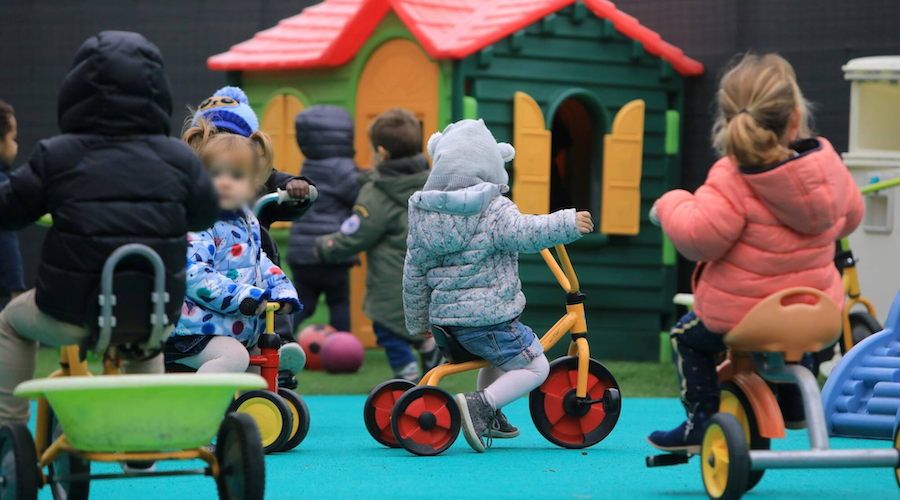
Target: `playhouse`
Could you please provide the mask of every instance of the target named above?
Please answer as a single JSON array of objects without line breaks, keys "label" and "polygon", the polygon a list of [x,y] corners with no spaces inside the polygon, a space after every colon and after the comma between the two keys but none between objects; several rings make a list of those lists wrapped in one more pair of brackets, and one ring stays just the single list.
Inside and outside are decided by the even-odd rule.
[{"label": "playhouse", "polygon": [[[593,211],[598,231],[569,247],[582,279],[582,288],[589,298],[588,321],[603,358],[657,359],[658,333],[672,324],[676,275],[674,250],[647,219],[650,204],[665,191],[678,187],[680,176],[679,130],[685,78],[703,73],[703,66],[605,0],[454,0],[326,0],[208,60],[208,68],[227,72],[229,83],[242,85],[276,146],[276,167],[296,173],[302,161],[294,136],[294,116],[305,107],[318,104],[339,105],[349,110],[357,120],[356,160],[362,167],[371,163],[365,132],[369,122],[381,112],[397,105],[412,110],[421,120],[425,139],[453,120],[482,117],[499,141],[513,142],[518,155],[510,167],[511,196],[524,213],[542,213],[569,206]],[[539,255],[520,257],[523,287],[529,301],[523,320],[542,331],[559,317],[559,291]],[[362,269],[356,269],[353,282],[354,332],[373,345],[370,329],[360,311],[363,291]]]}]

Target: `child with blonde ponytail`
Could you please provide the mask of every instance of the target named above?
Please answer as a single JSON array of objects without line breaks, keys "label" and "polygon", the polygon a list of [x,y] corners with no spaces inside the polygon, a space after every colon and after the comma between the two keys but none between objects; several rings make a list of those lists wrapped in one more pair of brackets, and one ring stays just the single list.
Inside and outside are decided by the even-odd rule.
[{"label": "child with blonde ponytail", "polygon": [[[256,198],[260,185],[268,179],[272,171],[273,149],[268,135],[257,130],[247,137],[233,133],[217,133],[213,122],[200,118],[185,131],[183,139],[197,154],[206,166],[219,197],[220,218],[209,230],[188,233],[187,274],[187,288],[181,317],[166,345],[166,365],[179,364],[203,373],[226,372],[242,372],[248,370],[250,353],[265,328],[265,321],[261,316],[268,301],[280,302],[279,314],[290,314],[301,309],[294,287],[278,266],[273,263],[261,246],[261,231],[259,221],[248,207]],[[281,367],[295,374],[305,366],[305,353],[296,343],[287,343],[281,347]]]},{"label": "child with blonde ponytail", "polygon": [[[708,419],[719,410],[719,392],[716,370],[717,358],[726,348],[721,337],[736,325],[753,306],[768,295],[790,287],[805,286],[825,291],[840,306],[845,298],[840,276],[833,263],[834,241],[850,234],[861,221],[863,210],[861,195],[843,162],[826,138],[810,136],[808,106],[789,62],[776,54],[746,55],[722,77],[718,94],[718,114],[713,130],[713,143],[723,157],[712,166],[705,183],[692,194],[680,189],[664,194],[651,208],[651,219],[658,222],[677,248],[685,257],[698,262],[693,279],[695,309],[682,318],[671,331],[683,402],[689,418],[672,431],[656,431],[647,438],[654,447],[669,451],[698,452]],[[787,426],[802,426],[805,420],[802,407],[785,391],[778,395]]]}]

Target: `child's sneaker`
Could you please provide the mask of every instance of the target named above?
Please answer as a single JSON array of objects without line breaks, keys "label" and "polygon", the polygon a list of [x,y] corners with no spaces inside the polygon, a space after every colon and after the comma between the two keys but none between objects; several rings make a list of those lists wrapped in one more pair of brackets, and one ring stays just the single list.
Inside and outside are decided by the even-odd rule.
[{"label": "child's sneaker", "polygon": [[414,361],[398,369],[394,369],[394,374],[395,378],[405,380],[416,383],[420,380],[420,375],[418,363]]},{"label": "child's sneaker", "polygon": [[156,471],[156,461],[127,461],[125,462],[119,462],[120,466],[124,473],[130,475],[152,473]]},{"label": "child's sneaker", "polygon": [[669,431],[655,431],[647,438],[648,442],[653,446],[663,451],[672,452],[683,452],[693,454],[699,454],[700,452],[704,433],[708,422],[713,414],[709,412],[697,412],[688,416],[688,419],[679,426]]},{"label": "child's sneaker", "polygon": [[502,412],[502,410],[496,410],[496,417],[499,425],[497,429],[492,429],[490,432],[492,438],[507,439],[514,438],[519,436],[520,432],[518,428],[510,424],[506,416]]},{"label": "child's sneaker", "polygon": [[476,452],[483,453],[486,448],[482,438],[487,435],[489,439],[488,447],[490,447],[491,431],[499,428],[495,410],[484,399],[483,391],[474,392],[457,394],[455,398],[460,410],[462,418],[462,429],[467,442]]},{"label": "child's sneaker", "polygon": [[279,370],[285,370],[295,375],[302,371],[306,364],[306,355],[301,346],[294,342],[288,342],[281,346],[279,353],[280,359],[279,366]]}]

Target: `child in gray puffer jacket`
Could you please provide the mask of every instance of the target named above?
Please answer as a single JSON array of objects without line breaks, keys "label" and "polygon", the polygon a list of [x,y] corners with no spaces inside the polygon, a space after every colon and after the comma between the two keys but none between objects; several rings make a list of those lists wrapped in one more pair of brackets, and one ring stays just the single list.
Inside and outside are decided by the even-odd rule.
[{"label": "child in gray puffer jacket", "polygon": [[409,200],[409,232],[403,284],[406,324],[410,333],[429,335],[432,328],[439,328],[459,341],[467,350],[491,363],[492,367],[479,371],[477,392],[456,395],[462,414],[464,436],[477,452],[485,451],[483,437],[516,437],[519,433],[498,410],[539,386],[549,375],[549,365],[540,342],[530,327],[518,321],[526,303],[518,274],[518,252],[535,253],[551,246],[573,242],[594,229],[590,214],[569,209],[546,215],[522,215],[512,201],[501,195],[509,190],[505,163],[513,159],[515,152],[511,145],[497,142],[481,120],[461,120],[429,138],[427,150],[433,159],[433,167],[423,191],[415,193]]}]

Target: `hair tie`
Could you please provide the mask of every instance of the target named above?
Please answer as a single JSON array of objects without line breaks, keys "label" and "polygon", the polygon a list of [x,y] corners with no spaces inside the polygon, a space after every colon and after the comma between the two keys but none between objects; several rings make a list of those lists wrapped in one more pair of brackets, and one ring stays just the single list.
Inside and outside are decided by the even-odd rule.
[{"label": "hair tie", "polygon": [[749,114],[749,112],[746,108],[739,110],[738,114]]}]

